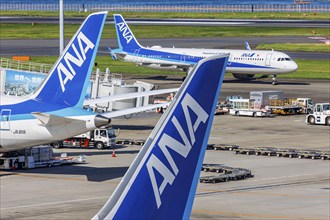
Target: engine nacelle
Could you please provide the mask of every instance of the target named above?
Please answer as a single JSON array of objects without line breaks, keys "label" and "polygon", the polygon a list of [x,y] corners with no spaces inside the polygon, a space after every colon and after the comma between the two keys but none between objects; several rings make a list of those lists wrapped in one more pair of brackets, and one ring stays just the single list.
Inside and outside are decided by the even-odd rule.
[{"label": "engine nacelle", "polygon": [[248,80],[255,79],[254,76],[256,75],[252,74],[238,74],[232,73],[232,74],[234,78],[244,80]]}]

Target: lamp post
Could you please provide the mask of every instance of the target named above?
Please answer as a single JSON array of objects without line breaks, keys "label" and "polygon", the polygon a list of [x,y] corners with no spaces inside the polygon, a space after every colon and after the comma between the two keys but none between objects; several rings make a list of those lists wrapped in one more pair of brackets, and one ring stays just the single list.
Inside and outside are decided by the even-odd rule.
[{"label": "lamp post", "polygon": [[65,0],[59,0],[59,29],[60,27],[59,34],[59,40],[60,38],[59,45],[59,54],[61,55],[62,52],[64,48],[64,18],[63,1]]}]

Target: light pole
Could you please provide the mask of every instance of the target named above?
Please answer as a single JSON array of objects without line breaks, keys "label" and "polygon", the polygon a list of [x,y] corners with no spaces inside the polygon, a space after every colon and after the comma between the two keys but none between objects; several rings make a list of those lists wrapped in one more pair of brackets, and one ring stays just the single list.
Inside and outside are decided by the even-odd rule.
[{"label": "light pole", "polygon": [[59,45],[59,54],[61,55],[62,52],[64,48],[64,16],[63,1],[65,0],[59,0],[59,29],[60,27],[59,36],[59,40],[60,38]]}]

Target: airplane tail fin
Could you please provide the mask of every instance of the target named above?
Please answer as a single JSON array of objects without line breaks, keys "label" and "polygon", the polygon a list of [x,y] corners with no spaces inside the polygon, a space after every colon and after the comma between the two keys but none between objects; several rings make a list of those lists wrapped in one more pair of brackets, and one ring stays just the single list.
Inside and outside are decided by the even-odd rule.
[{"label": "airplane tail fin", "polygon": [[215,109],[223,79],[229,54],[225,54],[206,58],[199,62],[191,71],[173,100],[171,104],[157,124],[144,145],[114,192],[102,209],[93,217],[94,220],[107,219],[189,219],[197,186],[201,168],[205,153],[213,120]]},{"label": "airplane tail fin", "polygon": [[121,50],[129,52],[134,52],[135,50],[140,48],[142,47],[138,42],[135,37],[133,33],[130,29],[123,17],[119,14],[114,14],[114,21],[116,29],[118,44]]},{"label": "airplane tail fin", "polygon": [[88,16],[73,37],[54,65],[46,78],[32,97],[43,102],[55,104],[62,104],[70,106],[82,106],[86,94],[86,90],[88,86],[88,81],[90,77],[103,28],[107,14],[107,12],[97,12],[99,13],[94,13]]}]

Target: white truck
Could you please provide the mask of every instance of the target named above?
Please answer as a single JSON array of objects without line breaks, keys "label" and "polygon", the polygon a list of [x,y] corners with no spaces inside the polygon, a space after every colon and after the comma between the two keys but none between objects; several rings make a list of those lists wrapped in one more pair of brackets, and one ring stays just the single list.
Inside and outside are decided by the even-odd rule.
[{"label": "white truck", "polygon": [[314,109],[313,113],[307,115],[306,118],[306,123],[309,124],[313,125],[315,124],[326,125],[330,126],[330,103],[316,103],[314,107]]},{"label": "white truck", "polygon": [[314,104],[311,98],[297,98],[295,102],[297,102],[294,104],[301,106],[302,108],[302,113],[309,114],[313,112]]},{"label": "white truck", "polygon": [[266,117],[271,115],[271,112],[266,109],[262,108],[256,108],[255,105],[255,100],[253,99],[234,99],[230,100],[232,104],[232,108],[229,110],[229,114],[237,116],[242,116],[261,117]]},{"label": "white truck", "polygon": [[42,167],[49,167],[62,165],[67,164],[83,163],[86,162],[86,156],[82,155],[73,157],[68,157],[66,153],[63,154],[59,157],[54,157],[52,147],[48,145],[40,145],[42,146],[37,146],[30,148],[22,149],[24,150],[5,152],[6,153],[1,153],[0,158],[0,169],[7,170],[26,169]]},{"label": "white truck", "polygon": [[96,129],[70,138],[52,143],[53,148],[70,147],[75,147],[92,148],[94,147],[101,150],[105,148],[109,148],[115,145],[116,141],[116,137],[115,130],[114,130],[111,125],[110,127],[105,127]]}]

